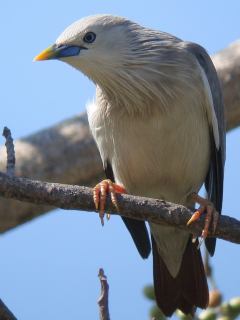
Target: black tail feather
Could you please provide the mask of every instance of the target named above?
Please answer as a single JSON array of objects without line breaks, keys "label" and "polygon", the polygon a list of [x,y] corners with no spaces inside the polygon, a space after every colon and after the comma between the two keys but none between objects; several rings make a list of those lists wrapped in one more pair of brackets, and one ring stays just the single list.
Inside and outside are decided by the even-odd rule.
[{"label": "black tail feather", "polygon": [[183,258],[180,270],[176,278],[173,278],[169,272],[165,264],[159,254],[157,248],[155,241],[152,236],[153,264],[153,272],[156,301],[159,307],[166,316],[170,316],[174,313],[176,309],[179,309],[186,314],[194,314],[196,307],[205,308],[208,306],[209,295],[207,282],[201,256],[200,250],[197,249],[197,243],[192,243],[190,238],[187,245]]}]

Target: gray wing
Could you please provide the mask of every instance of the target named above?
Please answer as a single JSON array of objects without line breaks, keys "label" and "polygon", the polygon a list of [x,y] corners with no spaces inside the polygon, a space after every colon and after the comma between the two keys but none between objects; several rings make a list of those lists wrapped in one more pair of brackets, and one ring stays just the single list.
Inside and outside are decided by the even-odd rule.
[{"label": "gray wing", "polygon": [[[223,192],[224,168],[226,148],[226,135],[223,100],[221,88],[216,70],[211,59],[205,49],[195,43],[183,42],[183,47],[195,56],[207,79],[210,90],[212,101],[209,103],[213,105],[212,114],[212,120],[210,124],[209,122],[211,135],[211,159],[209,171],[205,181],[205,184],[209,199],[213,202],[217,211],[221,213],[222,206]],[[216,238],[207,238],[205,243],[210,254],[213,255],[215,250]],[[218,132],[218,140],[216,137],[216,129]]]}]

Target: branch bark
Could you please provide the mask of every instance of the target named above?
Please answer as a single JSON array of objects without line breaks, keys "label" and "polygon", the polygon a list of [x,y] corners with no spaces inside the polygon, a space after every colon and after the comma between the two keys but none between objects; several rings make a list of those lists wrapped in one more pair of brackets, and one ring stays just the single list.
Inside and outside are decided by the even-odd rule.
[{"label": "branch bark", "polygon": [[[15,174],[18,176],[30,177],[34,179],[55,182],[61,182],[69,184],[81,184],[91,186],[103,177],[103,171],[100,157],[98,151],[90,133],[86,114],[82,114],[71,119],[65,121],[53,127],[46,129],[22,139],[14,141],[16,157]],[[4,232],[49,211],[54,209],[50,206],[45,204],[39,205],[32,203],[26,203],[13,200],[10,201],[2,197],[0,203],[0,233]],[[7,159],[6,149],[3,145],[0,149],[0,171],[4,172],[6,167]]]},{"label": "branch bark", "polygon": [[[37,204],[50,205],[58,208],[80,210],[94,212],[95,210],[91,188],[74,185],[69,185],[54,183],[43,182],[24,178],[12,177],[0,172],[0,192],[5,198],[14,199],[31,202]],[[205,221],[201,221],[188,227],[185,225],[191,216],[191,211],[182,206],[160,200],[127,195],[118,195],[118,204],[121,212],[117,212],[108,196],[106,209],[113,214],[151,222],[158,224],[171,225],[191,232],[196,236],[200,235]],[[240,221],[226,216],[221,216],[214,236],[221,239],[230,241],[236,243],[240,243]],[[208,236],[213,236],[210,232]]]},{"label": "branch bark", "polygon": [[220,80],[222,84],[224,99],[226,120],[227,130],[231,130],[239,126],[240,122],[240,40],[238,40],[225,49],[212,56],[212,59],[217,71]]},{"label": "branch bark", "polygon": [[3,302],[0,298],[0,319],[3,320],[17,320],[17,319],[13,314]]},{"label": "branch bark", "polygon": [[11,134],[11,131],[6,127],[4,127],[3,134],[6,140],[5,147],[6,145],[7,159],[7,167],[6,165],[8,175],[13,176],[15,175],[15,153],[13,141]]},{"label": "branch bark", "polygon": [[99,310],[100,320],[110,320],[109,307],[108,301],[109,291],[109,286],[108,284],[106,275],[104,274],[104,270],[101,268],[100,267],[98,276],[100,281],[101,287],[101,292],[100,296],[98,300]]},{"label": "branch bark", "polygon": [[[49,128],[15,142],[16,156],[17,160],[15,170],[17,176],[23,176],[46,181],[67,183],[68,184],[80,184],[90,186],[92,185],[103,177],[103,173],[101,161],[97,149],[89,131],[86,113],[65,121],[51,128]],[[228,130],[235,128],[240,125],[240,42],[239,40],[212,57],[222,83],[226,110],[226,117]],[[0,205],[0,232],[6,231],[53,209],[54,208],[46,204],[39,205],[35,205],[31,203],[25,203],[12,200],[11,201],[1,198]],[[6,156],[5,147],[0,147],[0,170],[4,172],[6,160]]]}]

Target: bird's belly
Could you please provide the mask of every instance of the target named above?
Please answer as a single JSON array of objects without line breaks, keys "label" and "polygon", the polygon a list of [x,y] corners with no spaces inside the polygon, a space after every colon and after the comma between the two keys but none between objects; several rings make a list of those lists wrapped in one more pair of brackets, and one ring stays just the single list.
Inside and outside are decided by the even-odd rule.
[{"label": "bird's belly", "polygon": [[[124,185],[128,193],[143,196],[162,199],[188,206],[193,206],[188,201],[188,195],[193,192],[198,192],[206,177],[209,166],[210,156],[210,146],[209,125],[204,111],[195,99],[195,103],[193,109],[187,104],[185,109],[177,108],[166,114],[161,113],[154,116],[146,116],[145,118],[119,117],[116,111],[116,117],[106,117],[96,108],[91,111],[89,119],[91,128],[96,141],[103,161],[108,160],[112,165],[115,181]],[[172,276],[176,276],[181,265],[182,257],[190,233],[170,227],[150,224],[151,231],[158,247],[159,252]]]},{"label": "bird's belly", "polygon": [[123,184],[129,193],[132,194],[164,199],[168,201],[185,204],[188,195],[194,191],[198,192],[205,179],[208,170],[210,153],[209,130],[207,121],[198,121],[197,123],[191,120],[183,122],[172,123],[172,119],[166,117],[162,119],[151,119],[147,121],[135,121],[134,126],[130,123],[126,127],[126,122],[123,127],[119,123],[112,133],[112,142],[107,141],[104,143],[112,143],[111,147],[107,147],[109,159],[112,165],[116,182]]},{"label": "bird's belly", "polygon": [[[115,151],[111,155],[111,161],[116,182],[121,183],[124,185],[128,193],[143,196],[162,199],[188,206],[193,206],[188,196],[193,192],[198,192],[205,179],[208,170],[210,157],[209,127],[205,118],[197,117],[198,121],[194,121],[189,116],[184,122],[180,121],[182,117],[176,119],[166,117],[144,121],[136,122],[132,126],[129,123],[127,129],[123,130],[119,127],[114,136],[112,148]],[[150,223],[151,232],[157,244],[158,250],[170,273],[174,278],[178,274],[181,264],[182,256],[189,238],[188,232],[171,227],[158,225]]]}]

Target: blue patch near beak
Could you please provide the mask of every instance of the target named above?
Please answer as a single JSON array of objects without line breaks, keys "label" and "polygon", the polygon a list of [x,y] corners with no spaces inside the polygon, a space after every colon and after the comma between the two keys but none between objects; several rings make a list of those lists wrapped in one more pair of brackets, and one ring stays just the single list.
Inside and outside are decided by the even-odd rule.
[{"label": "blue patch near beak", "polygon": [[54,59],[58,59],[72,56],[76,56],[79,55],[80,51],[83,49],[87,50],[87,48],[78,46],[70,45],[58,45],[54,44],[53,46],[49,47],[41,52],[41,53],[34,58],[34,61],[38,61]]},{"label": "blue patch near beak", "polygon": [[74,46],[62,45],[58,46],[56,45],[54,49],[55,53],[55,58],[61,58],[73,56],[77,56],[80,53],[81,49],[86,49],[86,48],[78,46]]}]

